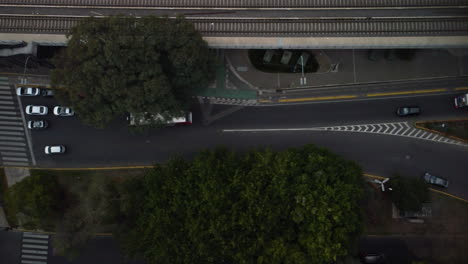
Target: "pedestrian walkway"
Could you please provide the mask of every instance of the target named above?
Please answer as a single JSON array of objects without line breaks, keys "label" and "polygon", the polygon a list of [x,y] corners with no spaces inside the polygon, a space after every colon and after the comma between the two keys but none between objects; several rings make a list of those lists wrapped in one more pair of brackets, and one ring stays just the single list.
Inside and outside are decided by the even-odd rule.
[{"label": "pedestrian walkway", "polygon": [[389,135],[400,136],[419,139],[427,140],[437,142],[449,144],[460,145],[468,146],[462,142],[458,141],[433,133],[424,130],[418,129],[414,127],[407,122],[395,122],[391,123],[362,124],[355,125],[337,126],[324,127],[316,128],[316,130],[334,131],[343,132],[353,132],[368,133]]},{"label": "pedestrian walkway", "polygon": [[49,235],[31,233],[29,232],[23,232],[21,247],[21,264],[47,264],[48,251]]},{"label": "pedestrian walkway", "polygon": [[21,114],[13,87],[9,83],[8,77],[0,77],[0,146],[1,166],[31,166],[31,160],[28,148],[24,121]]}]

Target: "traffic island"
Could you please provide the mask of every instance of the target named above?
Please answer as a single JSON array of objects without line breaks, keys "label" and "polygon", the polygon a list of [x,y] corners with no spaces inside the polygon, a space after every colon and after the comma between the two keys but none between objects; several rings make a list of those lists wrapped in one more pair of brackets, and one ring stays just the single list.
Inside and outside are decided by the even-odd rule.
[{"label": "traffic island", "polygon": [[464,143],[468,143],[468,119],[463,119],[459,120],[450,120],[428,121],[415,122],[415,127],[421,129],[425,130],[429,132],[438,134],[442,136],[450,138]]}]

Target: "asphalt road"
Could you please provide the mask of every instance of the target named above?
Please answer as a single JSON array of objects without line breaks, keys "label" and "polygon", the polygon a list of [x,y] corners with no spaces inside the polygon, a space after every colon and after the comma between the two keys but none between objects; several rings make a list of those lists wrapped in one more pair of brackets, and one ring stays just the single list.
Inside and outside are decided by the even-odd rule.
[{"label": "asphalt road", "polygon": [[[115,121],[107,129],[96,129],[82,125],[77,117],[57,117],[52,114],[52,107],[57,104],[54,99],[44,98],[22,98],[23,109],[28,104],[47,105],[50,113],[44,118],[49,122],[50,128],[40,131],[31,131],[34,155],[39,167],[88,167],[146,165],[164,161],[175,154],[189,157],[204,149],[225,146],[240,151],[255,147],[267,146],[279,150],[311,143],[325,147],[347,158],[359,162],[367,173],[389,176],[394,172],[417,177],[426,171],[446,177],[451,181],[448,191],[468,199],[468,179],[466,175],[468,168],[468,147],[447,144],[403,137],[362,133],[315,131],[236,132],[224,132],[225,129],[305,128],[351,124],[361,124],[468,117],[468,111],[454,109],[452,101],[454,95],[437,95],[369,101],[361,101],[326,103],[272,107],[247,107],[216,120],[208,126],[204,126],[199,105],[194,105],[194,125],[169,127],[140,134],[130,133],[124,117]],[[420,117],[399,118],[394,115],[395,108],[402,105],[418,105],[423,109]],[[53,156],[44,154],[44,145],[62,144],[67,147],[67,154]],[[214,106],[210,116],[226,110],[229,106]],[[30,119],[41,119],[34,117]]]}]

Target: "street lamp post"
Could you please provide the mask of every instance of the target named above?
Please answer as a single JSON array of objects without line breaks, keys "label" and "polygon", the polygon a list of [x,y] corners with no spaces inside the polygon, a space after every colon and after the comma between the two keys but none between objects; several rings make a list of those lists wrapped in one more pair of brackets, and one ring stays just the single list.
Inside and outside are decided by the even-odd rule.
[{"label": "street lamp post", "polygon": [[305,77],[304,74],[304,62],[302,54],[301,57],[300,55],[301,60],[302,76],[300,80],[301,85],[306,85],[307,82]]},{"label": "street lamp post", "polygon": [[23,78],[21,82],[23,84],[27,84],[26,72],[27,68],[27,64],[29,60],[29,58],[32,56],[27,56],[27,58],[25,62],[23,76]]}]

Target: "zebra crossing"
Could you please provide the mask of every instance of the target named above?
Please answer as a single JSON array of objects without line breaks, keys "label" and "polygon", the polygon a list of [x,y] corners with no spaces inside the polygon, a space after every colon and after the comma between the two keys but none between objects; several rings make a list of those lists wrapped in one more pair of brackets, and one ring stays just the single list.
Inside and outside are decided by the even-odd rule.
[{"label": "zebra crossing", "polygon": [[363,124],[355,125],[334,126],[326,127],[321,127],[314,129],[317,130],[327,131],[350,132],[371,133],[378,134],[400,136],[419,139],[449,144],[460,145],[468,146],[468,144],[445,137],[438,134],[433,133],[420,129],[418,129],[411,125],[407,122],[393,122],[391,123]]},{"label": "zebra crossing", "polygon": [[24,123],[21,114],[15,94],[9,83],[8,77],[0,77],[0,147],[1,165],[6,166],[30,166],[31,162],[30,155],[28,151],[28,145]]},{"label": "zebra crossing", "polygon": [[21,264],[47,264],[48,251],[49,235],[30,233],[32,232],[23,232],[21,247]]}]

